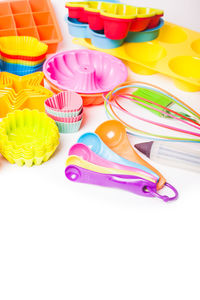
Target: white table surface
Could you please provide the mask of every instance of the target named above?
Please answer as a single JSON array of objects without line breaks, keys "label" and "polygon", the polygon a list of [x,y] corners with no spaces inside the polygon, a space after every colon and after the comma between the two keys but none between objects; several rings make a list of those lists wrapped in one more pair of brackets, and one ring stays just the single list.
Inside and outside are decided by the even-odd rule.
[{"label": "white table surface", "polygon": [[[119,300],[179,300],[186,299],[199,300],[200,296],[199,282],[200,254],[199,232],[200,228],[200,175],[152,162],[178,190],[180,195],[176,202],[166,204],[157,199],[140,197],[123,191],[69,182],[64,175],[65,163],[69,147],[73,144],[82,133],[93,130],[106,119],[103,106],[85,108],[85,121],[81,131],[73,135],[62,135],[59,147],[52,159],[39,167],[21,168],[11,164],[1,157],[0,162],[0,300],[52,300],[83,300]],[[128,1],[136,5],[158,7],[165,9],[165,19],[178,24],[198,31],[200,26],[199,18],[200,4],[199,0],[163,0],[141,1]],[[171,80],[161,75],[141,76],[132,73],[132,78],[157,84],[175,94],[199,111],[200,93],[185,93],[175,88]],[[63,0],[53,2],[62,31],[64,39],[59,47],[59,51],[79,48],[73,45],[64,21],[65,9]]]}]

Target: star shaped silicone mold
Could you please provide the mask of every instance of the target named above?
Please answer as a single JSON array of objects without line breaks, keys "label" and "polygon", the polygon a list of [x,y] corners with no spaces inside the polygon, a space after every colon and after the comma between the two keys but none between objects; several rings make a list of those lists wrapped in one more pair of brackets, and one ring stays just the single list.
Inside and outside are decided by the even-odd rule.
[{"label": "star shaped silicone mold", "polygon": [[43,83],[44,75],[42,72],[38,72],[23,76],[19,76],[5,72],[1,72],[0,75],[0,118],[4,117],[10,112],[17,109],[22,109],[26,108],[33,109],[37,109],[40,111],[44,111],[44,101],[48,98],[53,96],[53,93],[49,90],[43,87]]}]

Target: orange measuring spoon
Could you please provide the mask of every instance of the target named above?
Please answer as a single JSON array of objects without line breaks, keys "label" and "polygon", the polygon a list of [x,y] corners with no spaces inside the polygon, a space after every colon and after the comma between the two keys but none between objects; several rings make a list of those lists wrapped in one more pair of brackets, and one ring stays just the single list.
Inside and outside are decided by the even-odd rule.
[{"label": "orange measuring spoon", "polygon": [[166,180],[161,173],[148,163],[139,156],[132,146],[128,138],[125,127],[122,123],[116,120],[110,120],[103,123],[99,126],[97,128],[95,132],[108,147],[113,151],[119,155],[129,160],[140,164],[150,169],[159,176],[159,180],[157,186],[157,190],[161,189],[164,185],[166,181]]}]

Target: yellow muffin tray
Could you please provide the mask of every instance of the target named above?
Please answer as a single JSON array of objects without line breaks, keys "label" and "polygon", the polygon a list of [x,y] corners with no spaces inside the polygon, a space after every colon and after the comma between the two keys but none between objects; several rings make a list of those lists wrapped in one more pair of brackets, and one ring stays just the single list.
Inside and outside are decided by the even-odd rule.
[{"label": "yellow muffin tray", "polygon": [[53,153],[56,149],[59,143],[59,134],[58,129],[54,121],[50,118],[44,113],[41,113],[36,110],[24,109],[26,110],[18,110],[14,112],[9,114],[0,123],[0,151],[3,156],[11,163],[16,163],[21,166],[24,165],[31,166],[34,164],[38,165],[48,160]]},{"label": "yellow muffin tray", "polygon": [[175,84],[179,89],[190,92],[200,91],[200,33],[177,25],[169,22],[165,22],[165,25],[161,28],[159,37],[155,41],[140,43],[126,43],[119,47],[114,49],[100,49],[92,45],[90,39],[84,39],[74,38],[74,43],[81,45],[94,50],[98,50],[112,55],[127,61],[129,67],[136,73],[146,75],[154,74],[158,72],[173,78]]},{"label": "yellow muffin tray", "polygon": [[0,75],[0,118],[4,117],[10,112],[17,109],[22,109],[26,108],[33,109],[37,109],[42,112],[46,111],[45,110],[44,105],[44,101],[48,98],[53,96],[53,92],[47,89],[42,86],[44,77],[44,74],[41,72],[37,72],[29,75],[23,76],[19,76],[5,72],[1,72]]}]

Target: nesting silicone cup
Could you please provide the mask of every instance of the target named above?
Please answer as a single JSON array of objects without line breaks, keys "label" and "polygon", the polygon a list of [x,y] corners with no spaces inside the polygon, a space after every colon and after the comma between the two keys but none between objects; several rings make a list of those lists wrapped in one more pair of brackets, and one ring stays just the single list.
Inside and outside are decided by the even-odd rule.
[{"label": "nesting silicone cup", "polygon": [[83,144],[77,143],[72,146],[69,151],[68,155],[71,156],[73,155],[81,157],[84,160],[102,167],[115,169],[117,171],[115,171],[117,174],[120,169],[120,173],[126,174],[133,175],[133,172],[138,174],[139,177],[145,178],[153,182],[157,182],[157,177],[152,176],[152,175],[141,170],[112,162],[105,159],[95,153],[87,146]]},{"label": "nesting silicone cup", "polygon": [[73,37],[84,38],[88,38],[90,37],[89,32],[89,28],[88,24],[82,23],[80,22],[76,19],[74,19],[66,17],[66,22],[67,22],[70,35],[75,36]]},{"label": "nesting silicone cup", "polygon": [[124,43],[121,47],[114,49],[105,49],[97,48],[86,39],[74,39],[75,42],[88,48],[105,52],[127,61],[128,65],[135,73],[147,75],[154,74],[158,72],[173,78],[175,84],[179,89],[190,92],[199,91],[200,89],[200,70],[199,66],[200,56],[200,33],[176,25],[165,21],[165,25],[160,30],[159,38],[151,42],[141,43]]},{"label": "nesting silicone cup", "polygon": [[132,43],[138,43],[150,41],[154,40],[159,36],[160,30],[164,25],[164,20],[162,19],[160,19],[159,22],[158,26],[157,26],[153,28],[149,29],[139,32],[129,32],[125,40],[125,42]]},{"label": "nesting silicone cup", "polygon": [[113,162],[142,170],[158,178],[158,175],[152,171],[148,168],[142,165],[132,161],[130,161],[118,155],[105,145],[98,135],[94,133],[85,133],[78,139],[78,143],[81,143],[86,145],[94,152],[98,155],[105,159],[109,160]]},{"label": "nesting silicone cup", "polygon": [[76,117],[80,115],[82,113],[83,109],[82,107],[79,111],[65,112],[67,113],[63,112],[65,113],[61,112],[56,112],[51,110],[47,107],[45,105],[45,111],[50,114],[57,117],[62,118],[67,118]]},{"label": "nesting silicone cup", "polygon": [[83,113],[82,113],[79,115],[75,117],[63,117],[65,118],[55,116],[55,115],[50,114],[47,112],[46,112],[48,116],[54,120],[54,121],[59,122],[70,123],[74,123],[80,121],[83,117]]},{"label": "nesting silicone cup", "polygon": [[38,71],[42,70],[42,68],[45,58],[48,47],[47,45],[39,41],[35,38],[31,37],[15,36],[8,37],[0,37],[0,52],[1,56],[0,63],[0,67],[1,71],[6,71],[18,75],[24,75],[32,73]]},{"label": "nesting silicone cup", "polygon": [[124,40],[125,39],[114,40],[108,39],[105,35],[105,34],[100,33],[90,30],[89,33],[91,40],[92,44],[96,47],[99,47],[105,49],[110,49],[114,48],[119,47],[123,44]]},{"label": "nesting silicone cup", "polygon": [[28,166],[32,166],[34,164],[38,165],[45,161],[47,161],[56,149],[59,143],[59,136],[58,129],[53,120],[46,116],[46,114],[38,112],[37,110],[30,110],[26,109],[10,113],[0,124],[0,152],[8,161],[12,163],[16,163],[21,166],[25,164]]},{"label": "nesting silicone cup", "polygon": [[18,64],[7,63],[7,62],[1,60],[0,63],[0,71],[3,72],[8,72],[17,75],[22,76],[30,74],[35,72],[42,71],[43,67],[43,63],[39,65],[35,66],[24,65]]},{"label": "nesting silicone cup", "polygon": [[159,25],[156,27],[152,29],[148,29],[144,31],[140,32],[129,32],[126,38],[125,39],[117,40],[108,39],[103,32],[96,32],[92,30],[90,30],[88,25],[79,22],[75,19],[70,19],[69,17],[67,22],[68,24],[69,32],[72,36],[82,38],[90,38],[93,45],[98,48],[107,49],[111,49],[119,47],[125,42],[137,42],[135,43],[150,41],[155,39],[159,36],[160,29],[164,24],[164,23],[163,19],[160,19]]},{"label": "nesting silicone cup", "polygon": [[63,113],[67,112],[80,111],[81,107],[82,109],[83,102],[81,97],[79,94],[69,91],[64,91],[50,98],[48,98],[45,102],[45,106],[49,108],[51,110],[57,112],[63,112]]},{"label": "nesting silicone cup", "polygon": [[35,38],[26,36],[10,36],[8,37],[0,37],[0,52],[2,52],[5,54],[13,56],[17,56],[17,58],[20,58],[20,56],[27,57],[38,57],[47,53],[48,47],[47,45]]},{"label": "nesting silicone cup", "polygon": [[48,53],[52,53],[56,52],[58,44],[62,41],[62,35],[54,11],[53,7],[50,0],[13,0],[0,3],[0,36],[29,36],[34,37],[47,44],[48,46]]},{"label": "nesting silicone cup", "polygon": [[97,32],[89,29],[89,25],[78,21],[75,19],[67,18],[68,27],[70,35],[74,36],[72,37],[85,38],[91,38],[93,44],[97,47],[109,49],[118,47],[122,45],[124,41],[123,39],[121,40],[113,40],[106,38],[106,37],[103,32]]},{"label": "nesting silicone cup", "polygon": [[37,66],[42,64],[44,62],[44,58],[43,60],[34,61],[24,60],[18,59],[6,58],[2,56],[1,55],[1,60],[5,62],[6,63],[17,64],[33,67],[37,67]]},{"label": "nesting silicone cup", "polygon": [[40,111],[44,111],[44,101],[54,95],[51,91],[47,89],[42,86],[43,82],[44,74],[41,72],[36,72],[36,73],[24,76],[18,76],[10,73],[2,72],[0,74],[0,118],[4,117],[10,112],[17,109],[22,109],[26,108],[33,109],[37,109]]},{"label": "nesting silicone cup", "polygon": [[[75,92],[88,94],[101,93],[109,91],[113,89],[117,85],[123,82],[127,79],[128,74],[126,66],[118,59],[112,56],[102,53],[96,51],[86,50],[74,50],[70,51],[61,52],[53,56],[46,60],[44,64],[43,70],[46,78],[54,85],[59,89],[64,90],[70,90]],[[115,75],[113,78],[113,73]]]},{"label": "nesting silicone cup", "polygon": [[[83,106],[99,105],[103,103],[104,101],[103,94],[99,93],[100,94],[79,94],[82,98],[83,102]],[[57,94],[61,92],[61,90],[57,88],[57,87],[52,84],[46,79],[47,82],[50,88],[53,92],[53,93]]]},{"label": "nesting silicone cup", "polygon": [[128,31],[142,31],[148,28],[152,28],[157,26],[159,22],[160,17],[163,16],[163,11],[155,9],[146,8],[140,7],[134,7],[129,5],[121,4],[116,4],[103,2],[93,1],[95,2],[89,1],[84,3],[82,2],[70,2],[65,5],[69,11],[69,17],[78,19],[78,21],[89,24],[91,30],[102,30],[104,29],[106,37],[114,40],[123,39],[127,37]]},{"label": "nesting silicone cup", "polygon": [[68,123],[60,122],[56,121],[56,124],[58,128],[60,133],[73,133],[77,132],[80,128],[82,121],[82,119],[77,122]]}]

